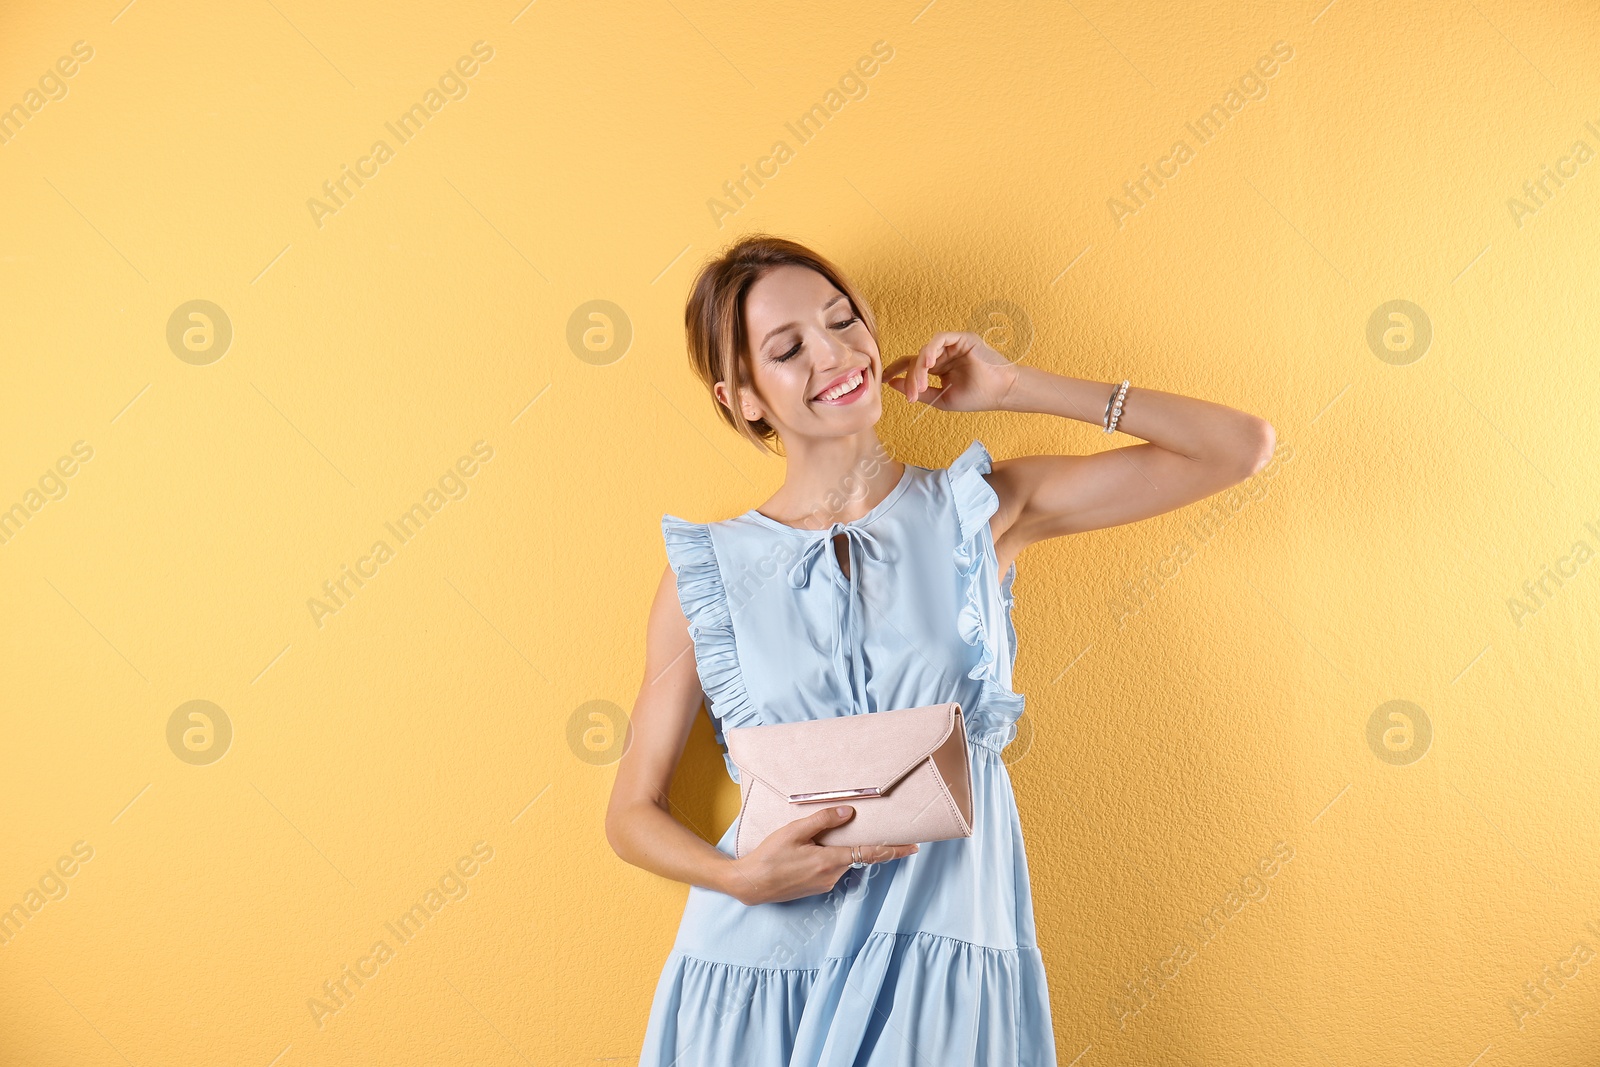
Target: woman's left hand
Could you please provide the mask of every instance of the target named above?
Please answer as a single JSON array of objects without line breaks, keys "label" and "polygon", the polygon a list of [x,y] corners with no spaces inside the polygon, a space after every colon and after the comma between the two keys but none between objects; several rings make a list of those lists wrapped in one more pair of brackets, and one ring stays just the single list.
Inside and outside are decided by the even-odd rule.
[{"label": "woman's left hand", "polygon": [[[1003,410],[1002,403],[1018,378],[1019,368],[984,342],[977,334],[968,332],[945,332],[937,334],[914,356],[897,358],[883,370],[883,383],[903,393],[910,402],[921,402],[940,410],[955,411]],[[939,387],[930,386],[928,379],[930,374],[938,376],[941,382]]]}]

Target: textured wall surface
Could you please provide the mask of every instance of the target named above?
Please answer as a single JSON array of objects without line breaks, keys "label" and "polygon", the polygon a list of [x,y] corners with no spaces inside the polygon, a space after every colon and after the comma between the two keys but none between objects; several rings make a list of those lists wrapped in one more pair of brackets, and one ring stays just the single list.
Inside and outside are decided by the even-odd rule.
[{"label": "textured wall surface", "polygon": [[[1277,460],[1235,491],[1154,520],[1035,545],[1017,564],[1018,685],[1030,702],[1010,758],[1028,844],[1061,1064],[1582,1065],[1600,1063],[1600,755],[1594,324],[1600,178],[1600,34],[1588,4],[1434,3],[831,3],[784,10],[701,0],[619,3],[8,2],[0,16],[0,509],[0,710],[0,1065],[632,1063],[687,888],[619,862],[601,831],[624,719],[640,684],[645,613],[664,562],[660,515],[721,519],[764,501],[784,472],[721,426],[684,360],[681,307],[696,264],[741,232],[778,231],[836,257],[876,303],[886,357],[912,352],[938,330],[974,328],[1014,359],[1061,373],[1197,395],[1266,416],[1278,430]],[[919,413],[889,394],[881,436],[902,460],[941,467],[977,437],[999,457],[1133,444],[1044,415]],[[702,716],[674,793],[681,816],[715,840],[737,799]]]}]

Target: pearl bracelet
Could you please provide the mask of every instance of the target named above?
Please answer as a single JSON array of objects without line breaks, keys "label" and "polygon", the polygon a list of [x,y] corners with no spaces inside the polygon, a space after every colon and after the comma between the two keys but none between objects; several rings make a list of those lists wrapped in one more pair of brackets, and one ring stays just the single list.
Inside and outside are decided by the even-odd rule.
[{"label": "pearl bracelet", "polygon": [[1123,403],[1129,384],[1129,380],[1123,380],[1118,387],[1114,388],[1113,393],[1107,404],[1106,410],[1102,419],[1103,432],[1108,434],[1114,432],[1122,411]]}]

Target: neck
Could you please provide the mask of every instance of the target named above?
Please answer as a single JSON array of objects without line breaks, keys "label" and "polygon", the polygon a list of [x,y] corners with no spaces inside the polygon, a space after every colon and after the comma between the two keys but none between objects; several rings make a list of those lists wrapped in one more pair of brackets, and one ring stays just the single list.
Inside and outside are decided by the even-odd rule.
[{"label": "neck", "polygon": [[895,459],[872,432],[850,436],[807,440],[790,448],[785,442],[788,462],[784,484],[758,511],[788,525],[811,529],[825,529],[834,522],[850,522],[862,517],[889,495],[904,474],[904,465]]}]

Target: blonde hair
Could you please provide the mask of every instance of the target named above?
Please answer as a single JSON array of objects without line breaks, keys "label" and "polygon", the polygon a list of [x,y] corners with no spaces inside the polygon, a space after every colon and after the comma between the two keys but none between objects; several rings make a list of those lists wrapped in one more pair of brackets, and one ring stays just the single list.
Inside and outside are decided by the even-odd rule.
[{"label": "blonde hair", "polygon": [[[689,365],[711,392],[712,402],[722,420],[757,447],[776,454],[777,431],[763,419],[749,420],[742,416],[741,396],[752,385],[743,300],[754,283],[777,266],[794,265],[815,270],[845,295],[876,342],[876,321],[870,306],[839,268],[825,257],[796,242],[767,234],[751,234],[742,238],[702,266],[692,286],[684,311]],[[731,409],[716,399],[713,385],[719,381],[727,382]]]}]

